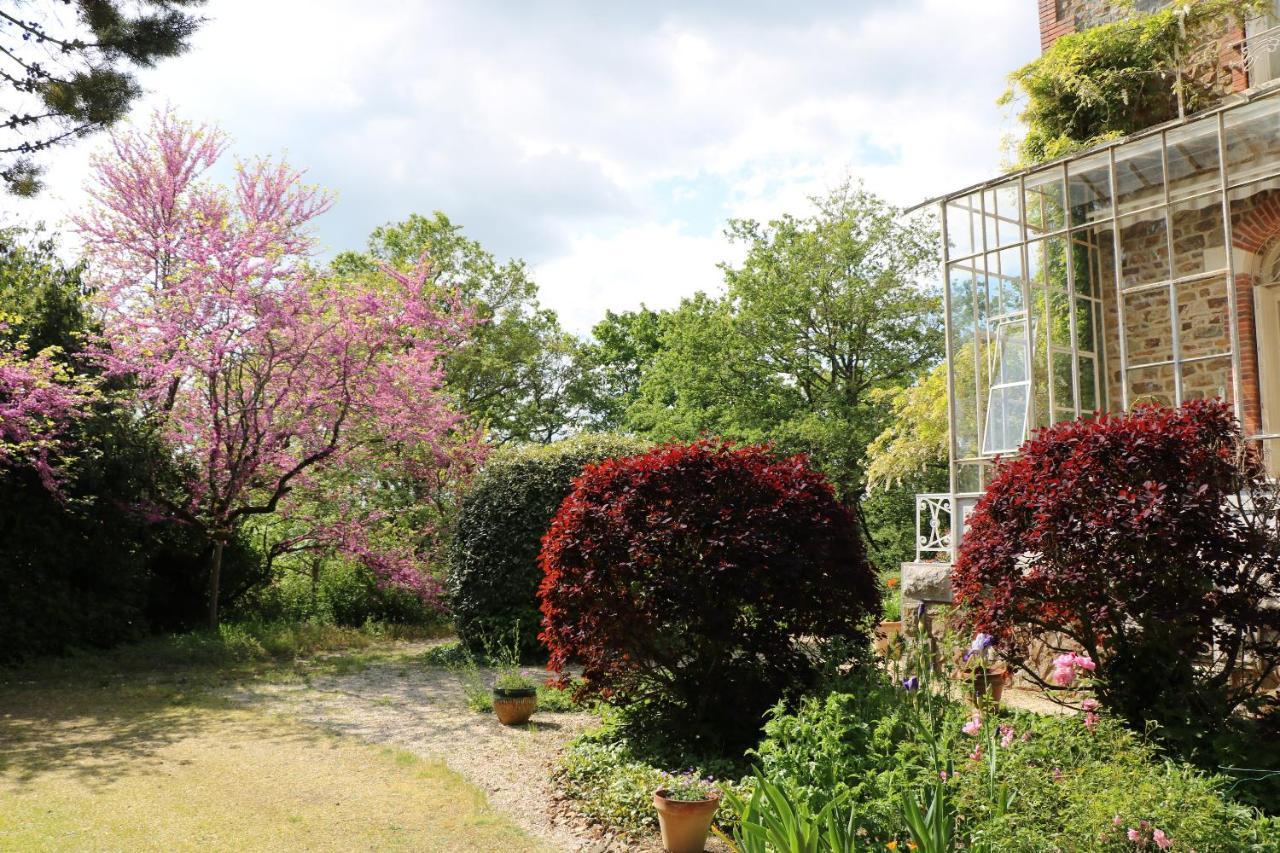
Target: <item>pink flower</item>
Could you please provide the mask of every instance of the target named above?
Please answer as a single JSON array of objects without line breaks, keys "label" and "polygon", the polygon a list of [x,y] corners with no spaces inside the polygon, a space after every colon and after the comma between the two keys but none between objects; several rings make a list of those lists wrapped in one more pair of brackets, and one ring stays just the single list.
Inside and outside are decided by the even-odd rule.
[{"label": "pink flower", "polygon": [[1116,814],[1113,819],[1113,824],[1118,827],[1122,825],[1123,823],[1121,816],[1118,814]]},{"label": "pink flower", "polygon": [[941,781],[946,782],[950,776],[944,769],[943,771],[939,771],[939,777]]},{"label": "pink flower", "polygon": [[1091,672],[1096,669],[1096,665],[1088,655],[1073,655],[1073,662],[1076,667],[1083,670]]},{"label": "pink flower", "polygon": [[1014,739],[1014,731],[1011,726],[1003,725],[998,729],[1001,735],[1000,745],[1004,748],[1010,747]]},{"label": "pink flower", "polygon": [[1173,841],[1160,829],[1155,829],[1153,833],[1153,839],[1158,847],[1162,850],[1166,850],[1173,846]]},{"label": "pink flower", "polygon": [[974,761],[976,762],[981,760],[983,756],[983,750],[980,744],[976,745],[968,757],[970,761]]},{"label": "pink flower", "polygon": [[1130,828],[1127,832],[1128,839],[1136,843],[1143,841],[1138,829]]},{"label": "pink flower", "polygon": [[1075,680],[1075,672],[1074,668],[1068,666],[1062,667],[1055,666],[1051,675],[1050,680],[1059,686],[1064,687],[1070,686]]},{"label": "pink flower", "polygon": [[1081,703],[1082,709],[1087,712],[1096,712],[1100,707],[1100,703],[1096,700],[1092,698],[1088,698]]},{"label": "pink flower", "polygon": [[962,726],[962,730],[966,735],[975,736],[980,731],[982,724],[982,719],[980,713],[975,711],[969,720]]},{"label": "pink flower", "polygon": [[1084,724],[1087,729],[1092,732],[1100,719],[1098,715],[1090,712],[1085,714],[1084,720]]}]

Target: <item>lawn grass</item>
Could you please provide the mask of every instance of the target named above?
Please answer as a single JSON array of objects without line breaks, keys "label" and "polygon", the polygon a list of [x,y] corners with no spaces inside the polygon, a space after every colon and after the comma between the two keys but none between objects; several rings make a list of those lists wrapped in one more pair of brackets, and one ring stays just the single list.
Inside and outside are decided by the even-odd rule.
[{"label": "lawn grass", "polygon": [[[84,658],[64,660],[11,671],[0,686],[0,850],[299,850],[403,849],[447,851],[540,850],[545,848],[487,805],[484,794],[444,766],[225,702],[211,689],[233,678],[289,675],[290,656],[226,655],[225,643],[181,639]],[[355,665],[378,651],[376,641],[356,643]]]}]

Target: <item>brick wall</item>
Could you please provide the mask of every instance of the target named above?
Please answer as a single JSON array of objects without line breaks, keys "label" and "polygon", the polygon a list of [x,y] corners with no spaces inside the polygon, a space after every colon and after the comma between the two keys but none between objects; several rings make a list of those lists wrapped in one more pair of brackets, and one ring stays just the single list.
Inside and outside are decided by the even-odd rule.
[{"label": "brick wall", "polygon": [[[1117,3],[1112,0],[1038,0],[1042,52],[1046,50],[1055,40],[1063,35],[1119,19],[1126,14],[1127,4]],[[1137,11],[1152,11],[1168,4],[1169,0],[1137,0],[1132,5]]]}]

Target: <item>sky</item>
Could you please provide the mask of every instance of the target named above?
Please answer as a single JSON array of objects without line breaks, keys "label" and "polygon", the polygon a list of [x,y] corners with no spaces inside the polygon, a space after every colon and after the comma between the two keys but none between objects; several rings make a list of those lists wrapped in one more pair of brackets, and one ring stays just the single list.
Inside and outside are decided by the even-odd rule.
[{"label": "sky", "polygon": [[[1039,54],[1035,0],[861,0],[798,2],[684,0],[680,2],[502,2],[491,0],[210,0],[189,52],[138,75],[147,93],[132,115],[139,121],[166,104],[186,119],[217,124],[232,137],[234,154],[283,156],[336,195],[336,205],[316,225],[322,256],[363,247],[372,228],[415,212],[443,211],[498,257],[527,260],[547,304],[573,332],[585,333],[608,310],[674,307],[684,295],[721,286],[720,264],[742,256],[722,235],[727,218],[805,214],[810,196],[830,191],[848,176],[901,207],[994,176],[1002,169],[1002,142],[1018,130],[1009,108],[995,106],[1008,72]],[[105,142],[97,135],[46,157],[48,190],[33,202],[0,195],[0,222],[41,220],[64,231],[67,214],[83,204],[88,153]]]}]

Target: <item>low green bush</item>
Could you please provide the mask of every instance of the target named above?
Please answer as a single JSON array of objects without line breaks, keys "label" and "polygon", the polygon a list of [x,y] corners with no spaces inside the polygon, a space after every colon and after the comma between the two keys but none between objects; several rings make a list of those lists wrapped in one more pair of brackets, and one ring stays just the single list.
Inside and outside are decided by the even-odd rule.
[{"label": "low green bush", "polygon": [[508,634],[519,623],[521,654],[527,658],[545,657],[546,653],[537,638],[542,621],[536,592],[543,575],[537,560],[543,534],[570,489],[571,483],[587,463],[643,452],[649,443],[625,436],[587,434],[546,445],[532,445],[503,448],[489,458],[462,502],[451,544],[447,594],[459,637],[477,653],[483,652],[482,638]]},{"label": "low green bush", "polygon": [[340,559],[325,560],[315,578],[288,568],[278,568],[270,583],[250,591],[232,611],[232,616],[253,621],[294,623],[311,622],[358,628],[370,623],[408,625],[427,627],[441,623],[442,619],[437,610],[424,604],[419,598],[402,589],[381,587],[373,573],[363,566]]}]

